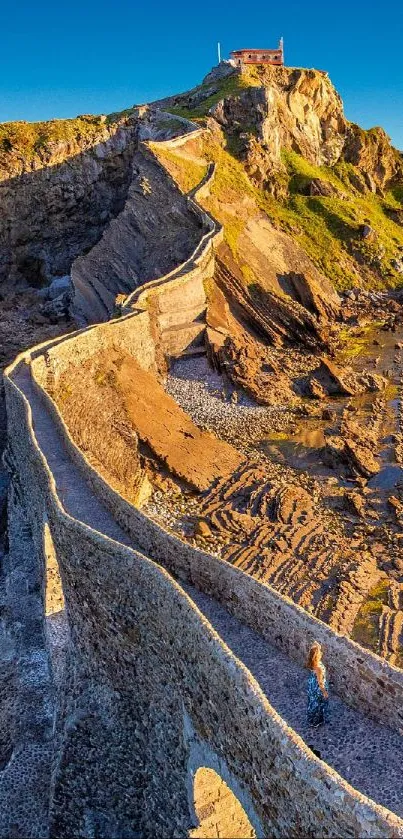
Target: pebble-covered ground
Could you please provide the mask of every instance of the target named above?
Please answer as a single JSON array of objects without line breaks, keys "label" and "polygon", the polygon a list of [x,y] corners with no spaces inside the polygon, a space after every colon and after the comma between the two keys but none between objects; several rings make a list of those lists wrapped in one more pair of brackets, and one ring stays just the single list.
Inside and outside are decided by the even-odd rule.
[{"label": "pebble-covered ground", "polygon": [[[167,391],[190,416],[199,427],[208,430],[242,450],[248,460],[263,465],[267,478],[272,478],[279,487],[296,481],[310,493],[315,502],[319,501],[321,490],[315,478],[306,472],[296,470],[285,463],[279,463],[267,456],[260,445],[261,441],[273,434],[289,431],[295,425],[295,415],[290,409],[274,406],[258,406],[241,389],[237,390],[231,382],[211,368],[206,358],[202,356],[178,359],[173,365],[165,386]],[[199,494],[183,491],[173,491],[172,485],[167,485],[162,489],[157,489],[143,507],[145,513],[166,528],[186,539],[192,544],[219,556],[227,541],[220,532],[214,533],[214,539],[206,539],[199,533],[194,533],[194,522],[200,515],[200,506],[202,499]],[[337,526],[333,520],[332,528]],[[335,480],[330,478],[329,483]]]},{"label": "pebble-covered ground", "polygon": [[238,440],[242,447],[247,447],[250,443],[270,434],[288,429],[293,418],[289,410],[275,406],[258,406],[244,393],[236,388],[209,366],[206,356],[177,359],[166,382],[166,389],[175,399],[181,407],[189,413],[196,424],[215,432],[218,436],[231,442]]}]

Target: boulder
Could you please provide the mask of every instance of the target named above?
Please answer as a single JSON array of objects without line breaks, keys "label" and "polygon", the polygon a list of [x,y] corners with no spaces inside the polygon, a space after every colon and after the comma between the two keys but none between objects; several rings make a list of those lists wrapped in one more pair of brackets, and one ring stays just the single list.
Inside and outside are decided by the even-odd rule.
[{"label": "boulder", "polygon": [[65,292],[72,292],[73,288],[71,280],[70,275],[64,275],[66,276],[57,277],[52,281],[47,290],[49,299],[54,299],[58,297]]},{"label": "boulder", "polygon": [[353,396],[359,393],[368,392],[375,392],[383,390],[386,386],[386,379],[380,375],[371,373],[367,371],[359,374],[355,373],[351,368],[342,369],[326,357],[322,357],[319,367],[314,371],[309,382],[308,389],[309,395],[319,399],[324,397],[319,394],[330,395],[336,395]]},{"label": "boulder", "polygon": [[369,392],[374,392],[381,391],[385,389],[387,385],[387,380],[383,376],[366,371],[360,374],[356,375],[356,380],[358,387],[360,391]]},{"label": "boulder", "polygon": [[344,451],[346,459],[352,469],[353,473],[357,473],[362,476],[369,479],[380,471],[380,464],[375,458],[374,453],[374,449],[376,445],[376,437],[368,427],[364,427],[360,425],[354,420],[345,416],[342,425],[342,436],[344,443]]},{"label": "boulder", "polygon": [[403,226],[403,209],[397,208],[386,207],[384,210],[385,214],[393,221],[397,224]]},{"label": "boulder", "polygon": [[373,453],[370,447],[366,445],[364,441],[351,438],[347,438],[345,441],[345,451],[354,471],[358,471],[363,477],[370,478],[378,473],[380,469],[380,465],[375,458]]},{"label": "boulder", "polygon": [[54,298],[49,300],[44,304],[42,305],[41,310],[42,315],[46,316],[50,321],[55,323],[58,321],[66,319],[67,320],[72,317],[71,306],[73,297],[71,292],[67,291]]},{"label": "boulder", "polygon": [[314,378],[312,378],[308,381],[307,388],[307,393],[311,398],[318,399],[326,399],[328,395],[327,391],[325,389],[322,384]]},{"label": "boulder", "polygon": [[212,533],[210,526],[205,519],[200,519],[197,523],[195,529],[195,534],[206,538],[211,537]]},{"label": "boulder", "polygon": [[202,83],[205,84],[210,84],[216,82],[236,73],[240,71],[229,61],[227,60],[222,60],[217,66],[213,67],[211,71],[205,76]]},{"label": "boulder", "polygon": [[391,267],[399,273],[403,273],[403,260],[401,259],[395,258],[391,260]]},{"label": "boulder", "polygon": [[314,372],[311,378],[311,383],[314,380],[321,385],[327,395],[337,395],[352,396],[356,394],[358,389],[352,371],[345,372],[335,364],[328,357],[322,357],[319,366]]},{"label": "boulder", "polygon": [[325,197],[340,196],[341,194],[334,185],[327,181],[325,181],[319,178],[313,178],[301,189],[301,193],[312,197],[318,196]]},{"label": "boulder", "polygon": [[214,85],[210,85],[209,87],[200,89],[196,91],[188,97],[188,107],[193,108],[197,107],[204,101],[212,96],[218,92],[218,87]]},{"label": "boulder", "polygon": [[360,230],[359,230],[361,238],[363,239],[367,239],[372,238],[375,236],[375,231],[369,224],[365,223],[360,226]]},{"label": "boulder", "polygon": [[357,516],[365,518],[365,504],[364,500],[362,496],[359,492],[355,491],[345,492],[346,501],[347,499],[352,510]]},{"label": "boulder", "polygon": [[337,412],[327,407],[323,409],[322,414],[322,419],[326,421],[335,422],[337,418]]}]

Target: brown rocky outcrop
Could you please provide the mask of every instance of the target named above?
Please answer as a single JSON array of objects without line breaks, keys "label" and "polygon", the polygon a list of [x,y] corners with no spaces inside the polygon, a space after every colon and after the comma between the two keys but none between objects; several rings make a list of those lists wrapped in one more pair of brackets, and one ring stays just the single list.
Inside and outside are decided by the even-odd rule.
[{"label": "brown rocky outcrop", "polygon": [[[243,127],[253,128],[263,155],[258,168],[260,183],[269,179],[272,172],[281,168],[281,148],[292,148],[308,160],[318,165],[332,165],[340,158],[347,130],[347,123],[344,116],[341,100],[326,74],[313,70],[268,67],[260,72],[261,86],[249,88],[237,96],[228,96],[221,100],[211,109],[211,113],[228,134],[242,140]],[[249,158],[250,174],[253,174],[255,148],[252,140],[250,151],[248,144],[249,138],[244,138],[244,157]],[[261,167],[264,159],[266,171]]]},{"label": "brown rocky outcrop", "polygon": [[370,478],[379,472],[380,464],[375,458],[373,451],[373,447],[367,438],[365,430],[356,425],[350,426],[346,431],[346,436],[344,442],[344,449],[354,471],[366,478]]},{"label": "brown rocky outcrop", "polygon": [[75,308],[89,322],[105,320],[112,314],[116,297],[121,292],[128,293],[144,283],[164,275],[185,261],[195,248],[202,235],[199,220],[189,209],[185,198],[155,158],[144,150],[133,152],[130,168],[130,180],[124,204],[120,212],[105,229],[101,238],[88,253],[80,256],[73,263],[71,273],[75,289]]},{"label": "brown rocky outcrop", "polygon": [[384,209],[385,214],[395,222],[401,226],[403,226],[403,209],[386,207]]},{"label": "brown rocky outcrop", "polygon": [[50,142],[44,151],[33,151],[31,158],[18,151],[18,130],[16,144],[0,155],[0,284],[9,288],[45,285],[55,277],[67,274],[74,258],[90,249],[100,237],[107,224],[123,207],[131,176],[131,160],[135,146],[136,122],[129,119],[108,123],[105,118],[99,118],[99,123],[90,134],[83,137],[80,133],[66,141]]},{"label": "brown rocky outcrop", "polygon": [[[326,73],[315,70],[281,67],[259,68],[259,83],[254,79],[254,86],[234,95],[227,95],[211,108],[210,112],[231,140],[235,141],[251,178],[259,185],[281,195],[283,187],[277,175],[282,172],[281,149],[291,149],[315,165],[332,166],[341,160],[353,164],[357,169],[351,173],[350,183],[360,192],[382,192],[390,182],[403,177],[402,156],[392,146],[385,132],[380,127],[366,131],[347,121],[344,114],[342,101]],[[332,186],[314,178],[306,186],[309,195],[334,195]]]},{"label": "brown rocky outcrop", "polygon": [[357,391],[357,386],[355,381],[353,372],[350,370],[350,374],[336,365],[328,358],[322,356],[319,366],[314,372],[311,381],[314,380],[313,388],[317,383],[327,395],[336,395],[353,396]]},{"label": "brown rocky outcrop", "polygon": [[[315,349],[328,347],[329,335],[325,325],[303,305],[296,300],[292,295],[283,293],[276,293],[257,284],[247,288],[235,273],[228,268],[221,259],[217,259],[215,279],[227,298],[234,302],[242,311],[243,316],[253,329],[262,335],[271,343],[277,346],[281,346],[285,343],[298,343]],[[290,284],[299,288],[301,297],[307,302],[316,298],[316,292],[314,282],[311,288],[304,279],[291,273]]]},{"label": "brown rocky outcrop", "polygon": [[322,357],[318,368],[314,371],[307,384],[307,390],[308,394],[315,398],[323,398],[326,396],[353,396],[360,393],[367,392],[374,392],[383,390],[386,385],[386,381],[381,375],[375,374],[369,372],[357,373],[347,366],[342,368],[326,357]]},{"label": "brown rocky outcrop", "polygon": [[385,131],[378,127],[365,131],[355,124],[349,123],[343,153],[343,159],[357,167],[364,181],[353,184],[361,191],[382,192],[386,185],[395,179],[403,177],[403,159],[401,154],[391,146],[390,140]]},{"label": "brown rocky outcrop", "polygon": [[206,335],[206,342],[209,359],[213,366],[226,374],[233,383],[243,388],[258,404],[269,405],[281,403],[287,404],[295,399],[289,379],[272,359],[268,361],[266,348],[243,329],[232,315],[226,298],[219,286],[215,285],[210,297],[206,317],[207,326]]},{"label": "brown rocky outcrop", "polygon": [[339,190],[334,185],[328,181],[325,181],[319,178],[313,178],[301,188],[301,193],[313,197],[319,196],[324,197],[340,196],[341,194]]},{"label": "brown rocky outcrop", "polygon": [[[325,458],[329,464],[337,468],[343,465],[347,468],[349,473],[355,477],[360,476],[368,480],[380,471],[380,463],[377,457],[380,429],[381,429],[385,404],[382,400],[375,400],[370,414],[365,425],[361,425],[347,409],[343,413],[340,436],[334,435],[329,438],[326,447]],[[357,503],[357,499],[351,499],[358,514],[362,514],[362,507]]]},{"label": "brown rocky outcrop", "polygon": [[30,287],[40,289],[72,272],[75,289],[74,309],[77,319],[93,322],[107,319],[112,313],[116,294],[131,292],[136,286],[171,270],[188,257],[200,239],[200,222],[189,210],[185,199],[166,172],[152,157],[139,150],[139,138],[148,137],[162,139],[195,128],[187,121],[143,107],[121,116],[80,118],[52,123],[4,125],[0,131],[0,289],[7,294]]},{"label": "brown rocky outcrop", "polygon": [[295,400],[295,395],[292,390],[288,376],[272,363],[267,364],[265,350],[254,339],[248,336],[246,332],[240,331],[236,334],[228,335],[219,349],[216,358],[216,365],[225,372],[234,384],[241,387],[260,405],[290,404]]},{"label": "brown rocky outcrop", "polygon": [[341,631],[350,632],[359,609],[369,590],[380,577],[376,562],[364,547],[350,548],[349,539],[339,532],[337,538],[323,511],[318,511],[316,493],[292,479],[279,481],[274,475],[269,476],[262,465],[249,462],[240,467],[231,477],[217,482],[206,492],[196,527],[211,544],[222,546],[222,557],[258,579],[268,583]]}]

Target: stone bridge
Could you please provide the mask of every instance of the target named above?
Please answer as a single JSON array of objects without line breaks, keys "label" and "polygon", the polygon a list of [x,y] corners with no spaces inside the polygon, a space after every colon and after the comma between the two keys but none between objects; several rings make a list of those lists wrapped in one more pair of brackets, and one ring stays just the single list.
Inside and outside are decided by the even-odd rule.
[{"label": "stone bridge", "polygon": [[[175,538],[121,497],[76,446],[51,395],[55,383],[70,364],[84,362],[100,348],[123,347],[148,371],[157,368],[164,299],[211,274],[216,238],[222,233],[206,213],[202,243],[187,264],[126,300],[128,315],[48,343],[21,354],[5,373],[8,425],[7,467],[10,473],[9,523],[8,638],[18,663],[14,688],[18,711],[10,737],[9,752],[0,767],[0,835],[69,837],[240,836],[403,836],[402,777],[403,672],[334,631],[283,596],[234,567]],[[313,638],[324,644],[334,698],[332,723],[319,735],[310,733],[304,722],[304,658]],[[46,621],[44,608],[52,575],[61,575],[59,611]],[[29,640],[21,654],[23,636]]]}]

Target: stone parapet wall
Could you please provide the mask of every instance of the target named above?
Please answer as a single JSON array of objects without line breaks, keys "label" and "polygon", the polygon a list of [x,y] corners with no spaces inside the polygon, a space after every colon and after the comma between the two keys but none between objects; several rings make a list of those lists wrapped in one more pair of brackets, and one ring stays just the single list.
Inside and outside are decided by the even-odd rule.
[{"label": "stone parapet wall", "polygon": [[33,353],[32,367],[39,382],[46,388],[50,378],[55,382],[63,375],[70,366],[78,366],[84,363],[96,353],[109,347],[114,347],[122,349],[137,359],[140,365],[147,370],[156,370],[156,358],[155,343],[148,311],[138,311],[126,317],[84,329],[61,341],[56,341],[48,345],[48,349],[39,349],[38,353]]},{"label": "stone parapet wall", "polygon": [[[189,210],[197,216],[204,232],[195,250],[185,262],[169,273],[138,288],[125,299],[122,305],[122,311],[137,309],[149,311],[153,320],[156,338],[165,357],[175,357],[203,342],[204,330],[199,324],[204,323],[207,304],[204,285],[205,280],[213,276],[215,267],[214,250],[223,241],[223,230],[221,224],[217,221],[198,204],[196,199],[208,195],[215,172],[215,164],[210,164],[206,173],[200,184],[191,191],[187,198]],[[199,130],[189,135],[158,143],[165,148],[173,148],[183,144],[191,137],[202,135],[205,131]],[[156,159],[145,142],[142,150]],[[166,177],[172,177],[166,172]]]},{"label": "stone parapet wall", "polygon": [[[142,836],[185,835],[192,824],[192,806],[188,796],[190,765],[195,771],[195,742],[200,763],[221,769],[227,783],[235,789],[257,835],[403,836],[403,822],[351,788],[345,781],[316,757],[274,711],[248,670],[234,657],[198,609],[166,570],[145,556],[105,536],[67,514],[62,505],[52,473],[35,435],[30,407],[18,384],[19,371],[26,355],[6,372],[5,380],[9,430],[9,445],[19,478],[37,549],[42,551],[42,528],[46,516],[58,557],[76,662],[74,674],[86,673],[81,691],[71,683],[59,760],[55,763],[54,794],[51,811],[54,836],[76,833],[93,824],[103,836],[109,824],[122,834],[135,824]],[[221,588],[230,587],[226,573],[236,571],[206,555],[194,557],[193,575],[203,577],[206,589],[216,584],[218,570],[222,567]],[[143,766],[146,795],[141,802],[136,799],[134,783],[137,762]],[[71,770],[87,764],[90,759],[91,783]],[[240,581],[230,597],[243,601],[245,593],[240,583],[247,575],[234,575]],[[160,532],[162,554],[170,554],[170,537]],[[115,499],[120,518],[126,507]],[[190,559],[182,554],[179,558],[185,569]],[[97,787],[103,781],[101,809]],[[111,704],[108,731],[104,717]],[[253,598],[248,591],[248,609],[253,609]],[[116,797],[116,778],[120,785],[120,796]],[[138,529],[143,517],[136,511]]]}]

